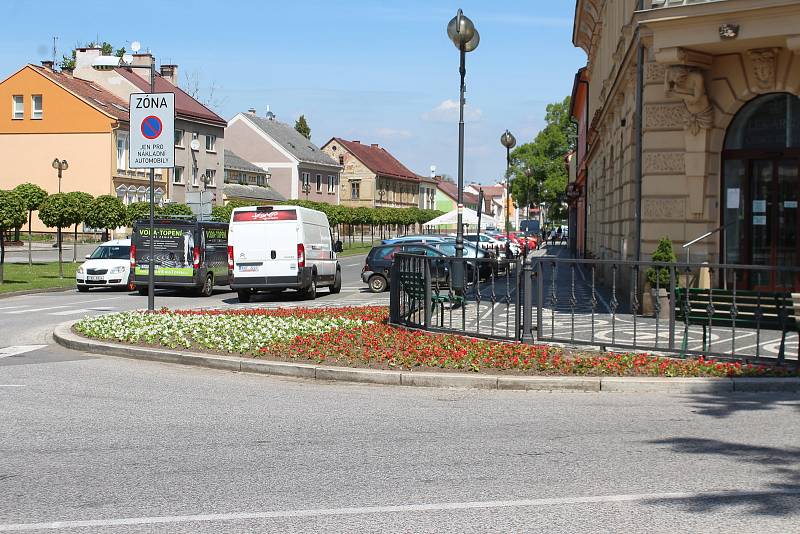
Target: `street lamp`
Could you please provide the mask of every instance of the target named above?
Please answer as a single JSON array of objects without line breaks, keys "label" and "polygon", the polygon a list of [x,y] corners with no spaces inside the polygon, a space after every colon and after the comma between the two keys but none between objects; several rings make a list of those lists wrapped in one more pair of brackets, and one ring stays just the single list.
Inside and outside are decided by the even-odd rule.
[{"label": "street lamp", "polygon": [[510,150],[516,146],[516,140],[512,133],[507,129],[501,136],[500,140],[502,145],[506,148],[507,152],[506,188],[506,198],[505,221],[505,230],[507,234],[510,231],[509,220],[509,213],[510,181]]},{"label": "street lamp", "polygon": [[[465,80],[466,69],[465,64],[466,53],[476,49],[480,40],[479,34],[471,20],[459,9],[455,17],[448,22],[447,31],[448,36],[459,51],[460,59],[460,65],[459,69],[460,77],[459,124],[459,148],[458,159],[457,228],[455,250],[457,259],[463,257],[463,200],[464,130]],[[452,273],[459,284],[463,283],[463,273],[459,272]],[[463,263],[455,262],[454,269],[463,269]]]},{"label": "street lamp", "polygon": [[306,196],[306,201],[308,201],[308,199],[311,187],[309,182],[303,182],[302,189],[303,192]]},{"label": "street lamp", "polygon": [[[155,177],[154,168],[150,168],[149,177],[149,205],[150,209],[149,224],[149,233],[150,237],[149,248],[148,279],[148,311],[154,311],[154,295],[155,283],[154,272],[155,266],[154,255],[154,229],[155,207],[154,197],[155,183],[154,185]],[[148,69],[150,72],[150,93],[155,93],[155,59],[151,56],[150,65],[133,65],[133,55],[126,54],[121,58],[114,56],[98,56],[92,64],[92,66],[95,70],[104,71],[108,71],[118,67]],[[139,51],[142,45],[137,41],[131,42],[131,50],[135,53]]]},{"label": "street lamp", "polygon": [[60,160],[57,158],[55,158],[52,163],[52,167],[58,171],[58,193],[61,193],[61,186],[62,172],[68,169],[68,162],[64,159]]}]

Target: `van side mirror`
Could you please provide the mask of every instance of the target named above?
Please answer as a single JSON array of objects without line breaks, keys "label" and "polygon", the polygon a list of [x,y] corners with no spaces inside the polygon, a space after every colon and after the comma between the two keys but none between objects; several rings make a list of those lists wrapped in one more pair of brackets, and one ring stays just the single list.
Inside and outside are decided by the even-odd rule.
[{"label": "van side mirror", "polygon": [[343,245],[341,240],[337,240],[334,244],[334,252],[339,253],[343,252]]},{"label": "van side mirror", "polygon": [[85,254],[85,259],[90,259],[90,256],[92,255],[88,254],[86,256]]}]

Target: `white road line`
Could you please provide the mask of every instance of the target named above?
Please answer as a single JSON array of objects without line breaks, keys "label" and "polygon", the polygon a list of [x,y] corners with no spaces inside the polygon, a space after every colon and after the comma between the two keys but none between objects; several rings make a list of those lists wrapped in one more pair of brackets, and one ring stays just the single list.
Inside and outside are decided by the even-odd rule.
[{"label": "white road line", "polygon": [[63,316],[90,312],[91,310],[84,308],[79,309],[65,310],[57,312],[49,313],[49,315],[58,316]]},{"label": "white road line", "polygon": [[22,384],[0,384],[0,388],[4,388],[5,387],[9,388],[18,387],[26,387],[26,385]]},{"label": "white road line", "polygon": [[0,348],[0,358],[3,358],[17,355],[33,351],[38,350],[47,346],[48,345],[20,345],[18,346],[12,346],[8,347]]},{"label": "white road line", "polygon": [[58,306],[54,306],[38,308],[20,310],[5,312],[3,313],[7,314],[14,314],[31,313],[56,309],[69,307],[66,305],[62,305]]},{"label": "white road line", "polygon": [[589,504],[673,500],[699,500],[786,495],[799,495],[800,490],[792,489],[783,490],[745,491],[688,492],[553,498],[492,501],[485,501],[356,507],[250,512],[143,517],[108,519],[61,521],[33,523],[0,524],[0,532],[15,532],[41,529],[58,530],[81,528],[202,522],[251,520],[256,519],[280,519],[304,517],[345,516],[377,514],[464,510],[533,507],[580,504]]},{"label": "white road line", "polygon": [[23,307],[27,307],[25,306],[3,306],[5,307],[0,307],[0,310],[4,310],[15,309]]}]

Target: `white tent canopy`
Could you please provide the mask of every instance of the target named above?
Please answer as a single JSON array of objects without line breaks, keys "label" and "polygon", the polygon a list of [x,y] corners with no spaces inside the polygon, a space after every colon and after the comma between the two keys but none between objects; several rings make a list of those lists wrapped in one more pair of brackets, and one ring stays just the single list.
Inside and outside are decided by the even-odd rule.
[{"label": "white tent canopy", "polygon": [[[441,216],[431,220],[424,224],[423,226],[440,226],[453,225],[457,224],[457,210],[453,210]],[[462,223],[468,225],[477,226],[478,222],[478,215],[476,211],[465,207],[462,214]],[[493,217],[483,214],[481,217],[481,228],[493,227],[497,227],[498,223]]]}]

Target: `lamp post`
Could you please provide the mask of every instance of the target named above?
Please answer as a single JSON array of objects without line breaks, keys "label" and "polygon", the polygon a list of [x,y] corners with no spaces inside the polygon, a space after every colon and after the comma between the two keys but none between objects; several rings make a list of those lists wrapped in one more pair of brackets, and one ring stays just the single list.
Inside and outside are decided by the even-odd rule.
[{"label": "lamp post", "polygon": [[310,190],[311,187],[309,182],[304,182],[302,186],[302,190],[306,196],[306,201],[308,201]]},{"label": "lamp post", "polygon": [[[448,36],[459,51],[460,59],[460,66],[459,135],[457,213],[457,228],[455,250],[456,258],[462,258],[464,249],[463,240],[463,195],[464,135],[465,77],[466,72],[465,63],[466,53],[476,49],[480,40],[479,34],[471,20],[459,9],[455,17],[449,21],[447,28]],[[464,284],[461,271],[452,273],[459,285]],[[463,263],[456,262],[454,268],[463,269]]]},{"label": "lamp post", "polygon": [[510,230],[509,221],[509,209],[510,205],[509,201],[510,195],[510,150],[516,146],[516,139],[510,131],[506,130],[501,136],[500,140],[502,145],[506,148],[507,152],[506,188],[505,186],[506,193],[505,212],[505,231],[507,234]]},{"label": "lamp post", "polygon": [[[59,160],[59,158],[55,158],[52,163],[52,167],[57,170],[58,182],[58,193],[61,193],[61,185],[62,175],[63,171],[68,169],[68,163],[66,159]],[[57,233],[57,240],[56,247],[58,247],[60,252],[61,246],[61,234],[60,229]],[[29,250],[31,245],[30,240],[29,241]]]},{"label": "lamp post", "polygon": [[[154,194],[155,168],[149,168],[149,231],[150,239],[149,243],[148,282],[148,311],[154,311],[154,289],[155,284],[154,271],[155,267],[154,254],[154,225],[155,211]],[[121,58],[114,56],[100,56],[93,62],[92,67],[96,70],[105,71],[112,70],[117,67],[149,69],[150,93],[155,93],[155,59],[152,55],[150,65],[133,65],[133,56],[127,53]],[[141,47],[140,42],[134,41],[131,45],[131,49],[134,53],[138,52]]]}]

